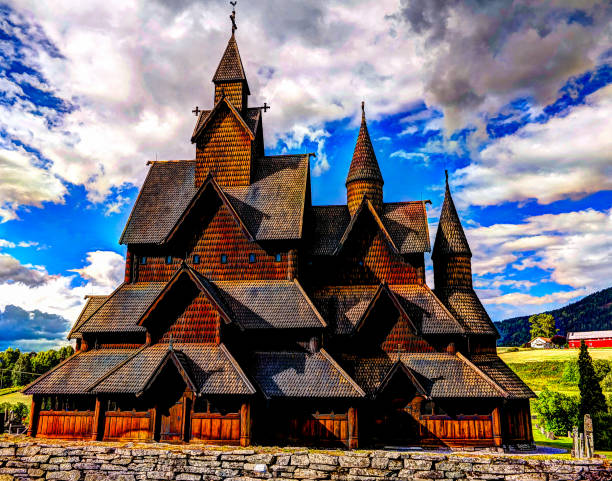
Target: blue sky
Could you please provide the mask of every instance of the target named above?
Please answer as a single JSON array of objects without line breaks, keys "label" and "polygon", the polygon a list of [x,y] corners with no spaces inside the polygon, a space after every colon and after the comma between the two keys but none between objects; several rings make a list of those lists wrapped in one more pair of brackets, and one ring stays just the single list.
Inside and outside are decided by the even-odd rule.
[{"label": "blue sky", "polygon": [[[565,2],[405,0],[319,1],[303,2],[271,0],[237,6],[237,38],[251,89],[251,105],[271,104],[264,118],[267,153],[318,152],[312,167],[313,202],[335,205],[346,201],[344,183],[358,129],[360,101],[365,100],[369,127],[385,183],[385,201],[428,199],[432,242],[443,195],[444,168],[449,170],[453,193],[472,248],[475,287],[494,321],[557,307],[611,285],[612,269],[612,9],[608,2]],[[188,142],[195,119],[190,110],[211,107],[213,89],[210,80],[230,34],[229,7],[223,1],[137,2],[107,0],[90,2],[58,1],[51,10],[39,1],[0,4],[0,350],[12,344],[28,350],[58,345],[83,304],[85,294],[108,294],[122,278],[124,249],[117,242],[147,169],[146,160],[194,158],[194,147]]]}]

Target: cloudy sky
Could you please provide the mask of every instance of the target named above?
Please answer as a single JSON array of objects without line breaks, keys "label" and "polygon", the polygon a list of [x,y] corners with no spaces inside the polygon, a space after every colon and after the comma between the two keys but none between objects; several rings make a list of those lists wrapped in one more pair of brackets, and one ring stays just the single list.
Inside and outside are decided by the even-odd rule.
[{"label": "cloudy sky", "polygon": [[[433,237],[443,195],[444,168],[449,170],[453,190],[474,255],[475,286],[494,320],[558,307],[612,284],[612,8],[608,1],[588,0],[348,0],[263,0],[239,3],[237,39],[251,89],[251,105],[271,104],[264,118],[266,153],[318,152],[312,167],[313,201],[318,204],[345,203],[344,183],[357,133],[360,102],[365,99],[370,131],[385,181],[386,201],[431,199],[430,222]],[[189,140],[195,120],[191,109],[212,107],[212,75],[230,35],[229,6],[226,1],[22,0],[0,5],[0,349],[12,344],[26,349],[58,345],[80,310],[87,294],[107,294],[121,281],[125,249],[117,242],[151,159],[193,159],[194,149]]]}]

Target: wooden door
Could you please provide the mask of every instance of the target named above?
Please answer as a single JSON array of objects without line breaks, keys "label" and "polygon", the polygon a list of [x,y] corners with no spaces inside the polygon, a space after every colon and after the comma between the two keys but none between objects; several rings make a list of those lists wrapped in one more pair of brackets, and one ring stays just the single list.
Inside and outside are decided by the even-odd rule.
[{"label": "wooden door", "polygon": [[172,442],[179,442],[183,441],[183,432],[184,405],[183,399],[181,398],[174,404],[170,406],[167,412],[162,414],[161,418],[160,439],[161,441]]}]

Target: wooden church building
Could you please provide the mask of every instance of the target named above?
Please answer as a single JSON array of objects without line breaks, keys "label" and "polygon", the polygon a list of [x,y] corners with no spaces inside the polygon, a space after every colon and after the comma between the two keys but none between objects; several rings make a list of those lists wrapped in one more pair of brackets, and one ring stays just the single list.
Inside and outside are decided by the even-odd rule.
[{"label": "wooden church building", "polygon": [[532,443],[529,399],[535,395],[496,355],[498,333],[472,288],[471,253],[448,184],[432,254],[436,290],[429,289],[425,277],[425,253],[431,252],[425,201],[384,202],[382,177],[363,113],[346,183],[347,201],[345,205],[312,205],[308,154],[266,156],[264,145],[262,107],[249,106],[250,89],[233,31],[214,76],[213,108],[198,112],[191,140],[195,147],[195,159],[152,162],[119,243],[128,246],[124,280],[109,296],[91,296],[68,336],[76,341],[76,354],[23,389],[33,396],[30,435],[49,438],[213,443],[230,445],[273,444],[362,447],[411,445],[497,447]]}]

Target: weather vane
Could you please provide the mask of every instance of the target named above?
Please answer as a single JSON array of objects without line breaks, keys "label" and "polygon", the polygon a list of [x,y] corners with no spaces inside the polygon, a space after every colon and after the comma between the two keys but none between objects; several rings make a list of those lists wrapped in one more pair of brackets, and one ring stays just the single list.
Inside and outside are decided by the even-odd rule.
[{"label": "weather vane", "polygon": [[230,3],[232,6],[232,12],[230,16],[230,18],[232,22],[232,35],[237,30],[237,26],[235,20],[235,7],[237,3],[237,1],[230,1]]}]

